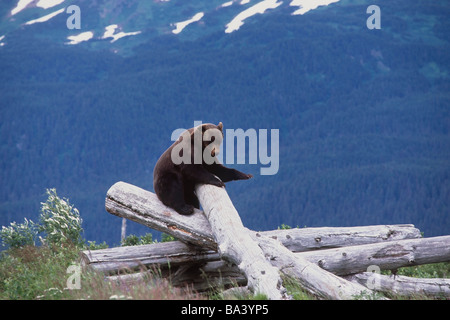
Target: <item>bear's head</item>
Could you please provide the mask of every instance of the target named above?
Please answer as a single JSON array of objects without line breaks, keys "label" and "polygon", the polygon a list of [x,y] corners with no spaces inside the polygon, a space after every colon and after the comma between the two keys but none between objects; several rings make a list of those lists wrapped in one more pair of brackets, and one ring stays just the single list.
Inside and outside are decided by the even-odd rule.
[{"label": "bear's head", "polygon": [[[178,140],[175,144],[179,144],[172,151],[172,160],[175,164],[184,163],[193,163],[198,164],[203,163],[212,164],[212,162],[216,161],[215,157],[220,151],[220,146],[223,140],[223,125],[220,121],[218,125],[209,123],[203,124],[187,130],[181,134]],[[177,159],[174,159],[174,155]]]},{"label": "bear's head", "polygon": [[[220,146],[223,140],[223,125],[220,121],[218,125],[210,124],[204,124],[195,128],[193,135],[195,135],[195,130],[201,131],[202,139],[202,152],[208,149],[210,152],[211,157],[215,157],[220,151]],[[200,134],[197,135],[200,136]]]}]

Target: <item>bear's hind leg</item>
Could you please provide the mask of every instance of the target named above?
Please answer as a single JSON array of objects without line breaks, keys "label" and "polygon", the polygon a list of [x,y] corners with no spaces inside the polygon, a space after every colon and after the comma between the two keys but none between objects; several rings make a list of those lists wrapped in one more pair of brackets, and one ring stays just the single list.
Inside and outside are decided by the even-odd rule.
[{"label": "bear's hind leg", "polygon": [[161,183],[158,184],[159,187],[158,190],[155,189],[156,192],[161,201],[167,206],[173,209],[182,215],[191,215],[194,211],[194,205],[185,203],[184,192],[183,184],[180,178],[175,179],[171,177],[167,179],[162,179]]},{"label": "bear's hind leg", "polygon": [[194,192],[194,190],[195,186],[193,184],[192,186],[188,185],[184,185],[184,198],[186,203],[192,205],[196,208],[198,209],[200,208],[200,204],[198,199]]}]

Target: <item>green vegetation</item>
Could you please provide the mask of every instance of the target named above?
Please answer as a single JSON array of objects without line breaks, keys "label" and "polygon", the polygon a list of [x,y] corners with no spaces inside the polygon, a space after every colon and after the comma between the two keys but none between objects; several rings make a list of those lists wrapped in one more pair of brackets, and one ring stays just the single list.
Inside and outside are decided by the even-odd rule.
[{"label": "green vegetation", "polygon": [[141,282],[131,285],[121,281],[113,282],[105,281],[104,276],[93,271],[83,270],[80,275],[80,289],[69,289],[67,282],[72,274],[68,271],[70,266],[79,266],[79,254],[80,248],[72,245],[64,245],[63,247],[33,246],[28,245],[23,247],[11,249],[2,253],[0,259],[0,299],[52,300],[57,299],[178,299],[201,299],[202,297],[194,292],[173,288],[168,281],[150,278],[145,282]]},{"label": "green vegetation", "polygon": [[43,236],[39,236],[39,240],[43,245],[52,246],[60,246],[69,243],[79,248],[83,243],[82,234],[83,230],[81,226],[82,222],[79,212],[74,206],[70,204],[68,199],[62,199],[57,196],[56,189],[47,189],[48,200],[41,204],[41,213],[39,217],[39,224],[25,218],[24,224],[19,224],[12,222],[9,227],[3,226],[0,235],[3,247],[16,248],[35,245],[37,239],[39,234],[43,234]]},{"label": "green vegetation", "polygon": [[[70,286],[71,267],[80,268],[79,255],[80,250],[88,249],[92,250],[104,248],[105,244],[96,245],[93,241],[86,245],[82,236],[81,220],[77,209],[69,203],[69,199],[62,199],[57,196],[55,189],[47,190],[48,198],[42,205],[40,225],[27,220],[21,225],[14,222],[8,227],[4,227],[0,233],[3,246],[8,248],[0,253],[0,300],[9,299],[128,299],[201,299],[200,295],[189,290],[173,288],[168,281],[158,279],[156,275],[147,277],[146,282],[141,282],[131,285],[121,281],[113,282],[104,281],[103,275],[93,271],[78,269],[80,273],[80,288],[74,288]],[[151,234],[137,239],[143,242],[151,243]],[[35,245],[38,233],[41,246]]]}]

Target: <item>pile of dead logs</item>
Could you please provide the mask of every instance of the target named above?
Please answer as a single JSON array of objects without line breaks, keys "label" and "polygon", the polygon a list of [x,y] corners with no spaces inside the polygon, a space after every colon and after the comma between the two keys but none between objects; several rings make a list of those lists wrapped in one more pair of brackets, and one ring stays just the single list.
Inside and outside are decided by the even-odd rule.
[{"label": "pile of dead logs", "polygon": [[123,182],[117,182],[107,192],[105,207],[109,213],[128,219],[173,236],[179,241],[87,251],[82,251],[82,260],[84,265],[104,273],[111,280],[119,278],[123,281],[138,281],[151,274],[169,278],[173,286],[190,286],[199,291],[215,288],[245,286],[253,292],[263,293],[270,299],[289,299],[283,286],[283,279],[293,278],[306,290],[321,299],[352,299],[356,297],[373,297],[374,292],[389,293],[406,296],[429,296],[450,299],[450,279],[419,279],[401,276],[388,276],[379,274],[379,270],[394,270],[400,267],[450,261],[450,236],[422,238],[419,230],[412,225],[389,225],[331,228],[302,228],[256,232],[245,228],[225,189],[209,185],[198,185],[195,190],[204,211],[197,210],[192,216],[182,216],[162,204],[153,193]]}]

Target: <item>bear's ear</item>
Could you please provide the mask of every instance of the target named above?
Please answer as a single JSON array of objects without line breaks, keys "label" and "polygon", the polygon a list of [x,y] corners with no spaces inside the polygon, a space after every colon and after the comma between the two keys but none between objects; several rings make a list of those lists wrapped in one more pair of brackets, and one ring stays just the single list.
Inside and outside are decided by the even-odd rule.
[{"label": "bear's ear", "polygon": [[217,125],[217,128],[221,131],[223,131],[223,126],[222,122],[218,122],[220,123]]}]

